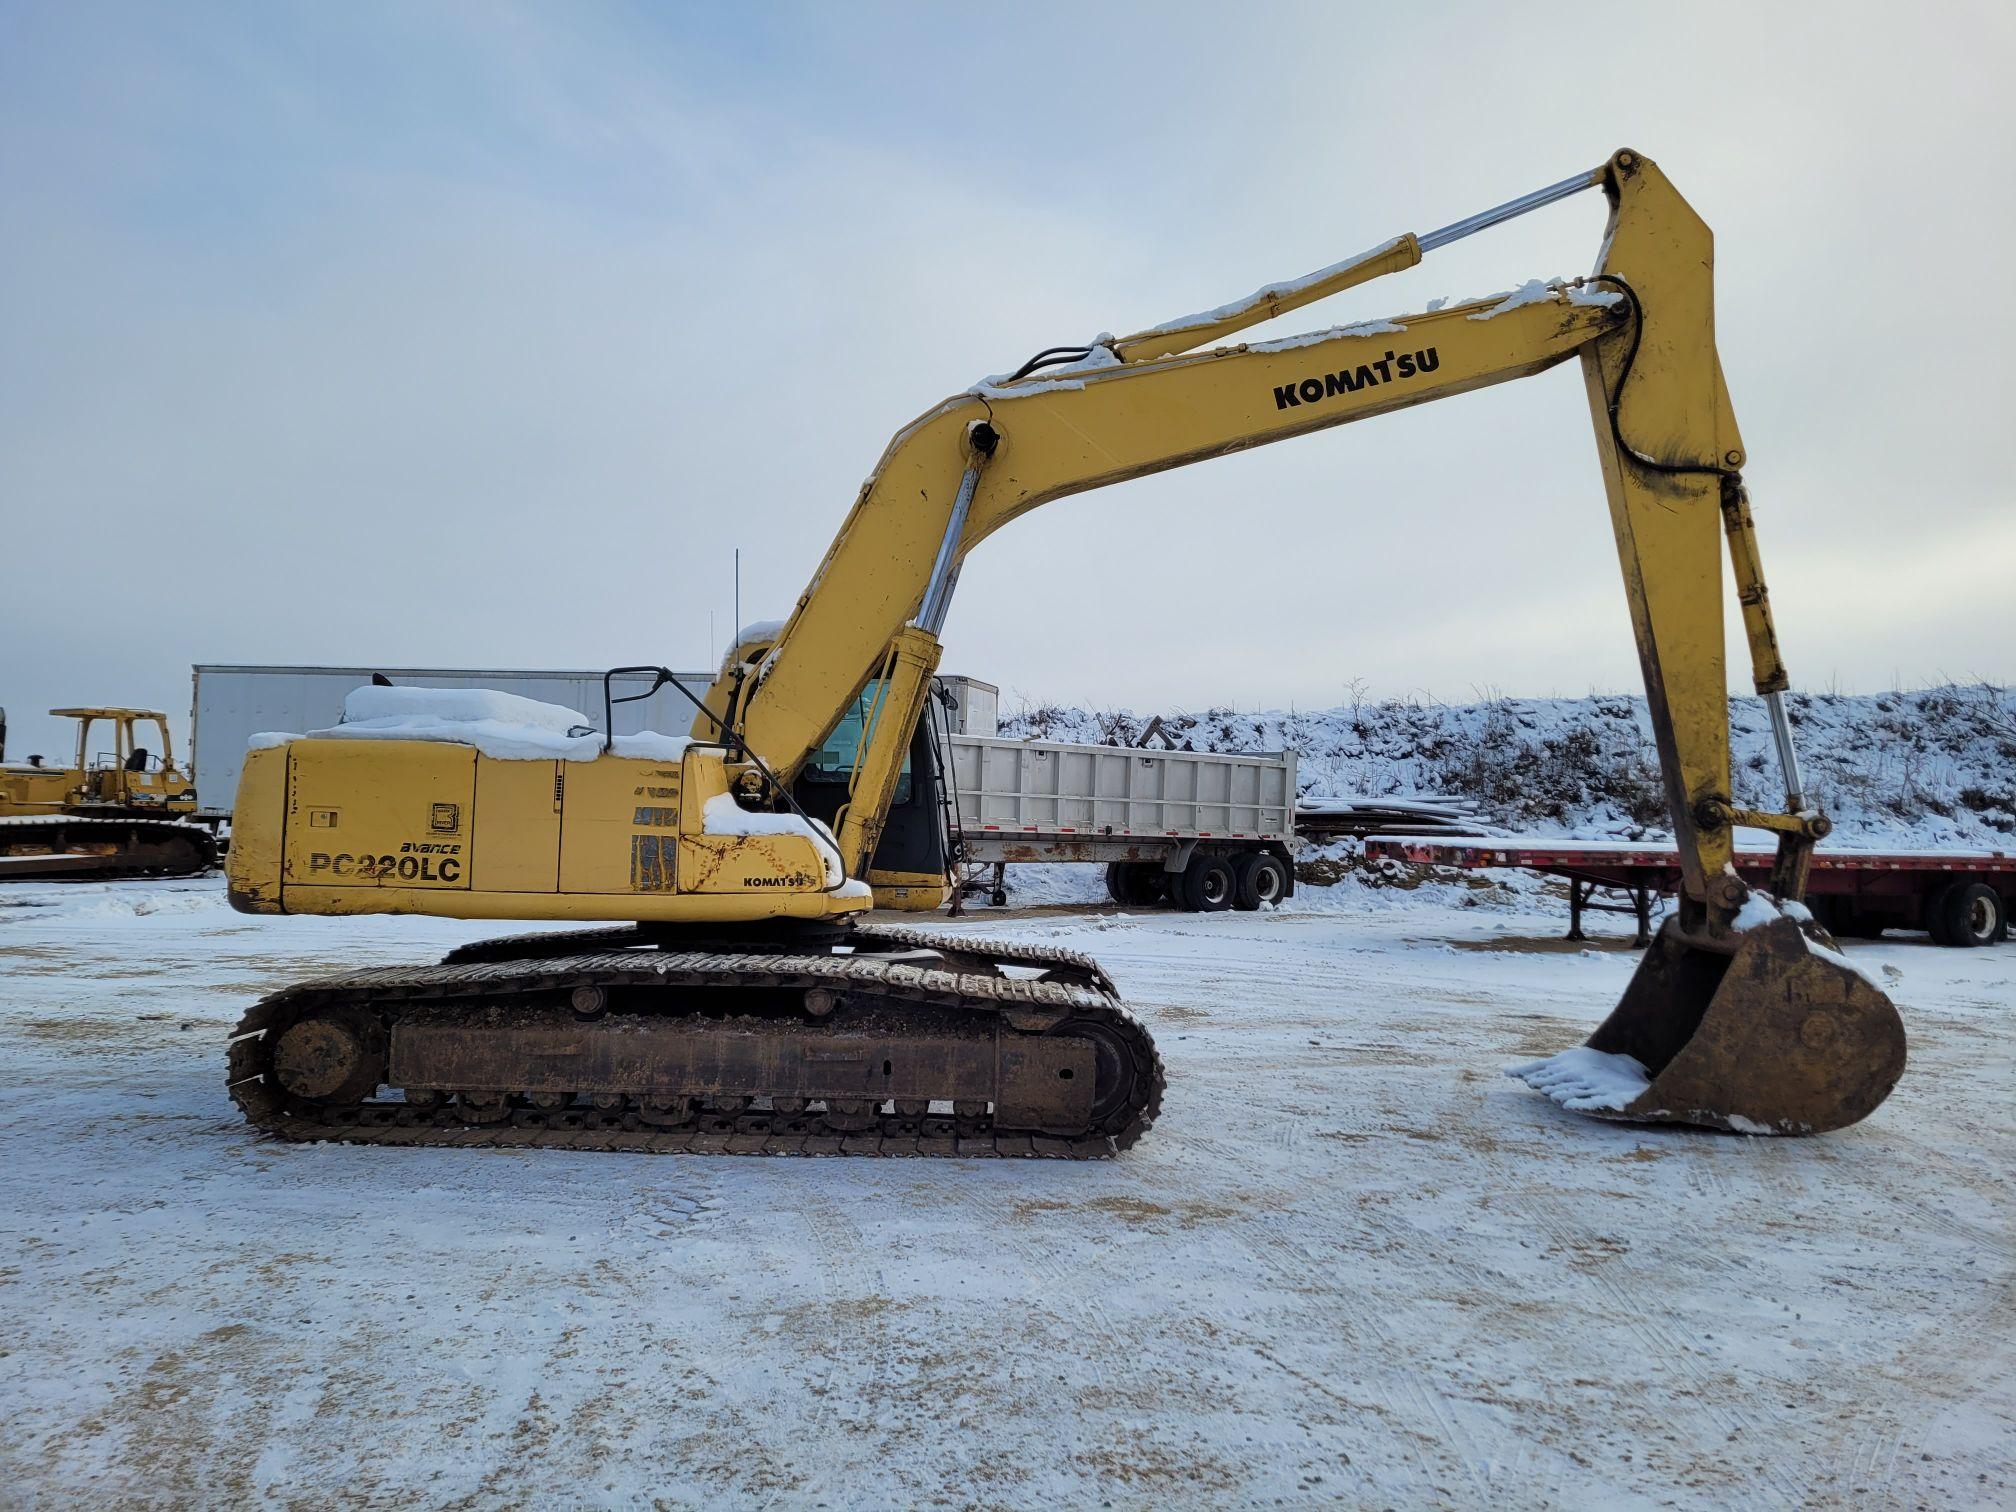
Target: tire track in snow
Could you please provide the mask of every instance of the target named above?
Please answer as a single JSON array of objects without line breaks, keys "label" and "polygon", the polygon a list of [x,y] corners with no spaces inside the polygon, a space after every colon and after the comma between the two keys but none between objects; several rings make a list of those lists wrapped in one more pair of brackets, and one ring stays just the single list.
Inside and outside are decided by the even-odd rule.
[{"label": "tire track in snow", "polygon": [[[1614,1274],[1615,1267],[1600,1263],[1581,1271],[1612,1303],[1612,1320],[1640,1338],[1650,1359],[1666,1362],[1689,1380],[1701,1411],[1727,1433],[1757,1442],[1755,1420],[1697,1363],[1685,1339],[1658,1320],[1656,1303],[1650,1305]],[[1589,1240],[1602,1237],[1578,1228],[1572,1214],[1552,1191],[1531,1188],[1504,1194],[1566,1253],[1587,1249]],[[1767,1452],[1751,1473],[1776,1502],[1791,1508],[1810,1505],[1812,1490],[1785,1473],[1780,1459]],[[1782,1445],[1789,1425],[1772,1414],[1769,1443]]]},{"label": "tire track in snow", "polygon": [[[807,1478],[814,1487],[837,1488],[847,1485],[856,1472],[856,1462],[835,1453],[831,1446],[842,1437],[852,1440],[855,1433],[839,1420],[838,1403],[860,1399],[855,1383],[861,1372],[854,1362],[865,1362],[869,1379],[887,1376],[887,1342],[882,1330],[866,1327],[858,1310],[850,1308],[865,1268],[863,1239],[859,1227],[832,1200],[809,1188],[800,1195],[800,1215],[813,1238],[823,1301],[818,1344],[823,1365],[817,1389],[806,1388],[814,1404],[805,1433],[789,1436],[793,1448],[812,1448],[817,1460]],[[878,1260],[871,1267],[878,1296],[887,1286]],[[763,1505],[775,1505],[787,1492],[780,1488]]]},{"label": "tire track in snow", "polygon": [[[1518,1099],[1517,1121],[1508,1128],[1503,1115],[1481,1098],[1462,1103],[1461,1121],[1449,1134],[1467,1150],[1480,1207],[1493,1208],[1502,1200],[1519,1217],[1520,1199],[1531,1195],[1526,1184],[1541,1165],[1570,1159],[1574,1147],[1561,1144],[1564,1129],[1550,1104],[1531,1099]],[[1543,1437],[1554,1426],[1552,1410],[1542,1397],[1540,1425],[1520,1427],[1508,1479],[1514,1485],[1524,1485],[1530,1473],[1524,1468],[1543,1446],[1547,1454],[1541,1470],[1553,1494],[1583,1477],[1590,1462],[1577,1459],[1572,1450]],[[1641,1376],[1607,1373],[1600,1386],[1607,1401],[1630,1404],[1632,1430],[1641,1434],[1666,1416]],[[1556,1233],[1553,1244],[1565,1254],[1587,1252],[1592,1246],[1565,1241]],[[1545,1330],[1531,1336],[1531,1348],[1545,1353],[1551,1338]],[[1506,1148],[1513,1135],[1525,1135],[1524,1145],[1516,1155]],[[1502,1292],[1502,1279],[1492,1275],[1484,1296]],[[1566,1129],[1586,1128],[1586,1121],[1576,1121]]]},{"label": "tire track in snow", "polygon": [[1924,1327],[1879,1353],[1866,1346],[1852,1351],[1858,1380],[1881,1379],[1886,1387],[1845,1429],[1820,1428],[1835,1456],[1847,1464],[1852,1484],[1833,1493],[1845,1498],[1872,1490],[1856,1482],[1866,1477],[1877,1481],[1873,1490],[1887,1501],[1907,1447],[1923,1453],[1930,1417],[1926,1393],[1947,1406],[1970,1402],[2016,1378],[2008,1341],[2016,1334],[2016,1290],[2005,1275],[2000,1282],[1983,1282],[1984,1297],[1980,1304],[1956,1315],[1928,1320]]},{"label": "tire track in snow", "polygon": [[[1318,1259],[1301,1240],[1279,1222],[1279,1213],[1256,1214],[1253,1227],[1261,1232],[1259,1244],[1244,1234],[1239,1236],[1252,1260],[1290,1283],[1292,1289],[1324,1300],[1340,1316],[1350,1333],[1372,1341],[1376,1357],[1388,1361],[1406,1358],[1408,1352],[1385,1324],[1377,1307],[1367,1303],[1347,1284],[1340,1284],[1338,1262]],[[1446,1398],[1423,1378],[1419,1368],[1390,1366],[1367,1373],[1364,1382],[1376,1392],[1382,1407],[1401,1424],[1393,1438],[1421,1475],[1423,1492],[1444,1494],[1422,1449],[1412,1442],[1407,1407],[1435,1430],[1422,1436],[1442,1448],[1484,1502],[1491,1499],[1488,1475],[1480,1473],[1480,1464],[1488,1465]]]},{"label": "tire track in snow", "polygon": [[[954,1204],[972,1215],[966,1222],[969,1227],[990,1229],[997,1239],[1005,1239],[1014,1258],[1038,1284],[1032,1303],[1048,1307],[1064,1301],[1087,1325],[1087,1337],[1096,1347],[1082,1357],[1091,1367],[1096,1383],[1104,1389],[1109,1384],[1103,1360],[1125,1358],[1123,1337],[1100,1298],[1085,1289],[1087,1281],[1100,1279],[1104,1273],[1060,1259],[1055,1243],[1043,1242],[1044,1227],[1021,1222],[999,1223],[1000,1201],[987,1201],[967,1183],[954,1183],[949,1193]],[[1072,1212],[1083,1212],[1080,1203],[1067,1204]]]},{"label": "tire track in snow", "polygon": [[[1843,1442],[1846,1435],[1836,1433],[1832,1446],[1847,1463],[1852,1483],[1832,1492],[1842,1499],[1871,1493],[1887,1503],[1896,1499],[1892,1488],[1908,1447],[1923,1452],[1922,1430],[1930,1419],[1923,1399],[1912,1402],[1913,1411],[1899,1410],[1899,1386],[1921,1393],[1930,1388],[1945,1405],[1974,1401],[1986,1388],[2002,1386],[2016,1376],[2008,1354],[2012,1325],[2016,1323],[2016,1295],[2006,1286],[1997,1289],[1981,1307],[1939,1326],[1933,1349],[1914,1336],[1884,1360],[1860,1367],[1865,1374],[1884,1377],[1886,1386],[1877,1409],[1883,1420],[1862,1430],[1856,1442]],[[1858,1484],[1863,1466],[1874,1485]],[[1978,1368],[1991,1363],[2000,1367],[1999,1375]]]}]

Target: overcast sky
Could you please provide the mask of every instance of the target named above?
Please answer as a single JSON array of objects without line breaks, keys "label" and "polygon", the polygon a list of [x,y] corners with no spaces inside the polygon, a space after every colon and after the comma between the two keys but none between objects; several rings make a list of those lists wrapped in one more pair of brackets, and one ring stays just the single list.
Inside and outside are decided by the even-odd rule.
[{"label": "overcast sky", "polygon": [[[2016,6],[1839,4],[1127,6],[114,5],[0,1],[0,689],[21,751],[61,748],[39,711],[69,701],[165,705],[185,739],[189,664],[200,661],[543,667],[703,663],[732,620],[730,554],[742,547],[744,619],[785,613],[891,432],[934,401],[1045,346],[1144,326],[1508,199],[1634,146],[1658,160],[1717,232],[1719,333],[1785,650],[1800,687],[1857,691],[2016,674],[2016,528],[2010,459]],[[1337,704],[1355,680],[1373,695],[1577,694],[1639,685],[1578,369],[1061,501],[1009,527],[969,560],[946,630],[947,665],[1029,698],[1151,708]],[[1260,333],[1386,315],[1593,265],[1604,206],[1582,195]]]}]

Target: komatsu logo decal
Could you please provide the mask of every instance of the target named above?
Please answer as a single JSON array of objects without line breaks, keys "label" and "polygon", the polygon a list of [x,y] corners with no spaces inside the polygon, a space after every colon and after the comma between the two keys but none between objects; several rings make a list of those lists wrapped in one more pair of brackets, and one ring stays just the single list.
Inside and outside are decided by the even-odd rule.
[{"label": "komatsu logo decal", "polygon": [[1367,388],[1411,378],[1436,371],[1439,366],[1439,355],[1435,346],[1410,353],[1389,350],[1379,360],[1273,387],[1277,410],[1317,403],[1327,398],[1355,393]]}]

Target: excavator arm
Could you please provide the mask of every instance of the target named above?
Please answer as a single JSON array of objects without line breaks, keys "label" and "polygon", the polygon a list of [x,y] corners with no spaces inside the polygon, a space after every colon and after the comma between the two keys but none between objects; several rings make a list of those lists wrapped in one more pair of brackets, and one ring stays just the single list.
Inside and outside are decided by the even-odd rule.
[{"label": "excavator arm", "polygon": [[[737,648],[708,705],[733,717],[746,749],[787,782],[871,681],[879,711],[839,833],[844,864],[857,875],[872,852],[895,773],[938,661],[938,633],[964,557],[1008,521],[1071,494],[1483,388],[1579,358],[1682,871],[1680,907],[1621,1005],[1586,1048],[1645,1070],[1643,1091],[1603,1109],[1604,1087],[1550,1067],[1534,1081],[1584,1111],[1789,1131],[1834,1127],[1866,1115],[1902,1073],[1903,1031],[1886,997],[1844,967],[1798,906],[1812,846],[1828,827],[1806,804],[1782,699],[1786,685],[1741,470],[1745,455],[1715,348],[1712,233],[1651,160],[1622,150],[1599,168],[1426,236],[1406,235],[1318,273],[1146,332],[1048,352],[927,411],[891,441],[782,631]],[[1601,258],[1590,277],[1269,342],[1225,344],[1248,326],[1420,261],[1423,252],[1588,187],[1600,187],[1611,207]],[[1732,791],[1722,599],[1725,536],[1746,627],[1754,683],[1773,715],[1788,799],[1784,813],[1759,813],[1738,806]],[[1794,913],[1763,926],[1731,863],[1737,823],[1778,833],[1777,895]]]}]

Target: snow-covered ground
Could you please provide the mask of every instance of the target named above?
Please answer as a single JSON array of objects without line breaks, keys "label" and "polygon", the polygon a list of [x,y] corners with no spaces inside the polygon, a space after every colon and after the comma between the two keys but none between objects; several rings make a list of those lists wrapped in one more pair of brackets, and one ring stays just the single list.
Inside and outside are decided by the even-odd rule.
[{"label": "snow-covered ground", "polygon": [[1892,1100],[1863,1126],[1812,1141],[1756,1139],[1601,1124],[1564,1112],[1501,1071],[1577,1042],[1623,988],[1634,953],[1559,946],[1559,910],[1510,892],[1461,908],[1455,888],[1305,894],[1279,914],[1190,916],[1044,911],[962,925],[1094,951],[1153,1027],[1170,1069],[1164,1118],[1127,1157],[1101,1164],[745,1160],[290,1146],[253,1137],[221,1089],[224,1036],[248,1000],[288,980],[348,964],[421,959],[485,927],[402,919],[256,920],[229,913],[216,881],[9,887],[0,898],[0,1227],[0,1500],[10,1505],[1107,1505],[2009,1506],[2016,1498],[2015,947],[1941,951],[1912,936],[1846,947],[1891,984],[1913,1037],[1912,1066]]}]

